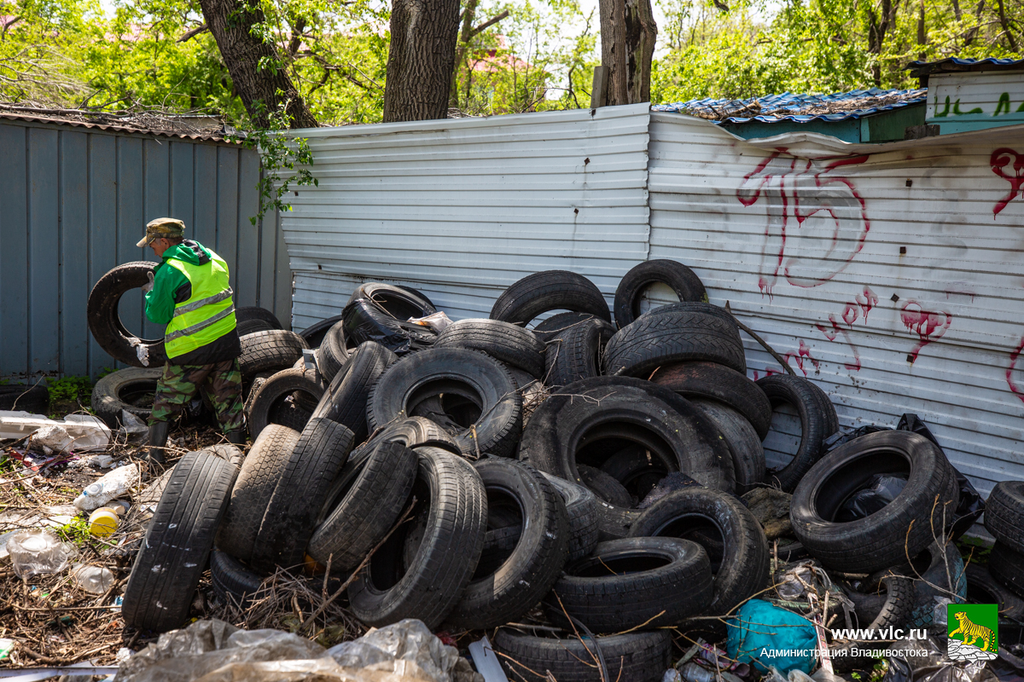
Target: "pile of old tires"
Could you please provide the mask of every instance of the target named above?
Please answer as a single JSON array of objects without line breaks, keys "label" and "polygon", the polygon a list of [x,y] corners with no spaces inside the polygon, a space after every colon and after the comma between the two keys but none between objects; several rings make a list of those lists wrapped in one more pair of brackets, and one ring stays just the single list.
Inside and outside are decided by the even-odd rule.
[{"label": "pile of old tires", "polygon": [[[370,626],[416,617],[432,628],[463,630],[498,628],[492,642],[515,679],[634,680],[658,680],[672,659],[671,627],[720,641],[726,633],[722,618],[771,585],[771,560],[784,552],[778,542],[772,547],[742,494],[765,488],[792,492],[786,559],[810,555],[843,579],[864,625],[930,621],[933,589],[959,594],[963,562],[944,532],[959,500],[955,472],[937,445],[912,432],[886,431],[855,438],[825,454],[838,423],[831,401],[811,381],[784,373],[750,381],[739,329],[730,312],[709,304],[702,283],[687,267],[671,261],[650,261],[626,273],[615,295],[615,325],[603,295],[589,280],[568,271],[548,271],[525,277],[499,296],[488,319],[464,319],[439,330],[412,321],[438,312],[421,292],[383,284],[363,284],[340,314],[297,334],[267,328],[246,335],[243,373],[252,386],[246,408],[253,444],[239,467],[217,454],[192,453],[178,464],[130,581],[123,611],[129,625],[160,631],[180,626],[195,589],[193,572],[210,561],[214,589],[243,605],[273,571],[318,564],[337,576],[359,571],[347,594],[350,612]],[[878,511],[850,521],[840,515],[847,498],[877,482],[878,476],[898,477],[905,485]],[[782,408],[798,417],[791,462],[768,470],[762,444]],[[654,282],[670,285],[681,301],[641,313],[642,292]],[[153,575],[174,575],[186,561],[186,577],[154,586]],[[547,627],[498,627],[543,618]],[[157,548],[185,546],[182,559]],[[952,563],[955,567],[945,583],[936,575]]]}]

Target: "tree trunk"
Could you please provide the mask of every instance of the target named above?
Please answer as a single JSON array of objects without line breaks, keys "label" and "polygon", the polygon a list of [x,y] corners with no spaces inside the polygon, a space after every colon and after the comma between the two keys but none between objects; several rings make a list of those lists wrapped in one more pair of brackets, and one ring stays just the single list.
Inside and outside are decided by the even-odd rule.
[{"label": "tree trunk", "polygon": [[391,40],[387,68],[383,116],[383,122],[437,119],[446,118],[458,36],[459,0],[394,0],[391,15]]},{"label": "tree trunk", "polygon": [[602,47],[602,65],[609,67],[607,95],[607,105],[616,105],[650,101],[650,83],[652,59],[657,35],[657,27],[654,20],[650,0],[600,0],[601,39]]},{"label": "tree trunk", "polygon": [[895,21],[899,0],[882,0],[880,17],[876,16],[874,10],[869,8],[868,13],[869,24],[868,41],[868,52],[879,56],[872,68],[873,81],[876,87],[881,87],[881,62],[880,58],[883,50],[886,34]]},{"label": "tree trunk", "polygon": [[265,21],[262,11],[242,0],[199,0],[205,21],[216,41],[222,57],[232,79],[234,88],[254,123],[264,128],[269,126],[269,115],[284,108],[291,128],[317,127],[318,123],[293,85],[271,39],[264,40],[251,32],[252,27]]}]

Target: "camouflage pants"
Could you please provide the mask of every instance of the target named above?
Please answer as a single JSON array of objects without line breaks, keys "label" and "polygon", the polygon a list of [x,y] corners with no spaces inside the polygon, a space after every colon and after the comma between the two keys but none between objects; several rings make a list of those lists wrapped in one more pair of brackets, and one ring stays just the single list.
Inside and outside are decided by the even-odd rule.
[{"label": "camouflage pants", "polygon": [[243,428],[242,382],[237,358],[216,363],[203,365],[180,365],[166,364],[157,385],[153,406],[151,422],[169,421],[178,417],[188,402],[202,389],[209,398],[216,412],[222,431],[226,433]]}]

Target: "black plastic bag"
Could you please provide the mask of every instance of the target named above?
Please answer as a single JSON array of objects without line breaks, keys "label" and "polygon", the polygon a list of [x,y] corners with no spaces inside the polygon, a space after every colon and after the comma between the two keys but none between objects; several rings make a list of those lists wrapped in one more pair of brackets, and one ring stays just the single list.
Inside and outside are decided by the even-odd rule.
[{"label": "black plastic bag", "polygon": [[862,518],[879,511],[895,499],[903,490],[907,483],[907,479],[890,474],[876,474],[871,478],[868,486],[857,491],[844,502],[837,512],[836,522],[848,522]]}]

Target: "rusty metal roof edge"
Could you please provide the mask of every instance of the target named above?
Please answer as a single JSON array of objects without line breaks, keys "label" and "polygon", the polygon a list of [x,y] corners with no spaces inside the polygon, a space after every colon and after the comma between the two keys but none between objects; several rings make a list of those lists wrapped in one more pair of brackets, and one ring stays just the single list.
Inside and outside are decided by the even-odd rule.
[{"label": "rusty metal roof edge", "polygon": [[219,135],[210,135],[178,133],[113,124],[70,120],[49,116],[13,112],[0,109],[0,119],[76,127],[102,131],[164,137],[206,142],[214,142],[226,144],[237,144]]}]

